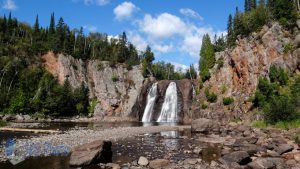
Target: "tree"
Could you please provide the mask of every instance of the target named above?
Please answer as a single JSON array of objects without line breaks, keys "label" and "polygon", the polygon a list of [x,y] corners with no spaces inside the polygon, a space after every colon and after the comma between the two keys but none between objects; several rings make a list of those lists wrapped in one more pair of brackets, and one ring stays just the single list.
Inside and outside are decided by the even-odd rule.
[{"label": "tree", "polygon": [[199,64],[200,76],[204,82],[205,81],[208,80],[210,76],[209,73],[209,69],[210,69],[214,66],[216,61],[215,56],[213,44],[211,42],[210,38],[208,34],[203,35],[202,44],[200,52],[200,59]]},{"label": "tree", "polygon": [[34,31],[35,33],[39,33],[40,29],[38,16],[37,14],[36,19],[34,25]]},{"label": "tree", "polygon": [[146,50],[143,54],[143,59],[142,63],[143,69],[142,73],[143,71],[143,76],[145,77],[150,74],[152,76],[153,76],[152,69],[152,62],[155,60],[153,52],[152,52],[150,47],[148,45],[146,49]]},{"label": "tree", "polygon": [[50,34],[54,34],[55,32],[55,20],[54,13],[52,13],[51,16],[50,21],[49,32]]},{"label": "tree", "polygon": [[235,41],[233,27],[233,22],[232,15],[230,14],[228,19],[227,30],[227,43],[228,47],[231,47],[235,45]]}]

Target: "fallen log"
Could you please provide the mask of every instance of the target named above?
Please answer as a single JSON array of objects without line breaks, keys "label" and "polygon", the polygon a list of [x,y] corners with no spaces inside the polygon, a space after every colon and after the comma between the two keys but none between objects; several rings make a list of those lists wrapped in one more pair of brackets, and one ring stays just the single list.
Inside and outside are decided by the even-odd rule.
[{"label": "fallen log", "polygon": [[59,133],[62,131],[56,130],[46,130],[36,129],[32,129],[16,128],[8,128],[2,127],[4,128],[0,128],[0,131],[4,131],[19,132],[25,132],[40,133],[47,133],[54,134]]}]

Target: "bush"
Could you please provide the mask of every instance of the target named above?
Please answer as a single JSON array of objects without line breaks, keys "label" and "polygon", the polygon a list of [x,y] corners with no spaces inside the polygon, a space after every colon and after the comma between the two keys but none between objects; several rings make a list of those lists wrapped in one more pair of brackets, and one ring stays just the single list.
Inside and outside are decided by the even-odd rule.
[{"label": "bush", "polygon": [[0,127],[4,127],[7,126],[7,122],[0,120]]},{"label": "bush", "polygon": [[218,66],[216,67],[219,69],[223,67],[224,63],[224,58],[222,57],[218,59],[216,63],[217,63]]},{"label": "bush", "polygon": [[212,92],[211,94],[207,88],[205,90],[205,94],[208,102],[213,103],[217,101],[217,95],[216,94]]},{"label": "bush", "polygon": [[211,76],[209,71],[210,70],[206,69],[201,72],[200,73],[201,80],[204,82],[210,79]]},{"label": "bush", "polygon": [[224,94],[226,92],[227,88],[225,84],[222,84],[221,89],[221,93]]},{"label": "bush", "polygon": [[119,81],[119,77],[117,75],[113,74],[112,79],[113,82],[115,82]]},{"label": "bush", "polygon": [[295,46],[293,44],[289,43],[285,45],[284,48],[283,52],[286,54],[287,53],[295,49]]},{"label": "bush", "polygon": [[88,108],[89,116],[93,116],[97,103],[97,98],[93,98],[91,102],[90,103],[89,107]]},{"label": "bush", "polygon": [[234,99],[230,97],[226,97],[224,98],[223,99],[223,104],[225,105],[229,105],[233,103],[234,101]]},{"label": "bush", "polygon": [[207,109],[208,107],[208,105],[204,103],[201,105],[202,110],[203,109]]},{"label": "bush", "polygon": [[281,86],[286,85],[287,85],[289,79],[289,75],[288,75],[287,71],[286,71],[283,69],[279,67],[278,69],[275,65],[271,65],[269,72],[269,77],[271,82],[273,83],[275,82],[281,85]]}]

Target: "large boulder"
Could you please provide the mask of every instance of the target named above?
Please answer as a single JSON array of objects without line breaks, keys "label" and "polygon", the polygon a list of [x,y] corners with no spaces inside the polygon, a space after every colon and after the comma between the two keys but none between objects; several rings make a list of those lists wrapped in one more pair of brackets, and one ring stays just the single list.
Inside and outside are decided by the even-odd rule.
[{"label": "large boulder", "polygon": [[81,166],[87,166],[92,164],[103,163],[108,163],[112,161],[112,153],[111,149],[112,143],[109,141],[105,141],[99,140],[91,143],[85,144],[74,148],[71,154],[70,159],[69,165],[78,167]]},{"label": "large boulder", "polygon": [[199,119],[193,120],[191,125],[191,129],[193,133],[194,132],[206,133],[213,130],[213,129],[218,128],[218,124],[214,121],[210,119],[201,118]]},{"label": "large boulder", "polygon": [[284,168],[285,166],[283,159],[279,158],[257,158],[257,159],[247,165],[252,169],[263,169],[280,168]]},{"label": "large boulder", "polygon": [[157,159],[150,161],[149,166],[149,167],[153,169],[158,169],[163,168],[169,165],[170,163],[170,161],[165,159]]},{"label": "large boulder", "polygon": [[275,150],[277,153],[281,155],[282,154],[292,151],[294,148],[292,145],[286,144],[281,144],[283,145],[279,145]]},{"label": "large boulder", "polygon": [[249,154],[245,151],[236,151],[225,155],[221,158],[219,160],[221,163],[229,165],[229,164],[233,163],[237,163],[241,165],[249,164],[247,163],[251,162],[251,160]]}]

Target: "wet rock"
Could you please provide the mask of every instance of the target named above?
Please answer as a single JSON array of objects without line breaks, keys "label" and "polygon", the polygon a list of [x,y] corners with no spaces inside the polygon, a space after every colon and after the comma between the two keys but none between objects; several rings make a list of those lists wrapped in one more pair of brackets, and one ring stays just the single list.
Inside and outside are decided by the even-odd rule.
[{"label": "wet rock", "polygon": [[286,144],[281,144],[283,145],[279,145],[276,149],[275,151],[281,155],[288,152],[292,151],[294,148],[292,145]]},{"label": "wet rock", "polygon": [[157,159],[150,161],[149,166],[149,167],[153,169],[158,169],[163,168],[169,165],[170,163],[170,161],[165,159]]},{"label": "wet rock", "polygon": [[251,160],[249,154],[245,151],[237,151],[233,152],[229,154],[224,155],[223,157],[219,159],[220,162],[224,164],[237,163],[243,165],[247,164],[247,163],[251,162]]},{"label": "wet rock", "polygon": [[191,125],[191,129],[193,133],[194,132],[206,133],[214,129],[214,128],[218,128],[218,124],[214,121],[210,119],[200,118],[201,119],[193,120],[193,121]]},{"label": "wet rock", "polygon": [[138,164],[142,166],[147,166],[149,163],[148,159],[142,156],[141,156],[138,161]]},{"label": "wet rock", "polygon": [[112,161],[112,153],[111,149],[112,143],[109,141],[105,141],[100,140],[90,143],[78,146],[74,148],[70,157],[70,160],[69,165],[72,166],[86,166],[91,164],[102,163],[108,163]]}]

